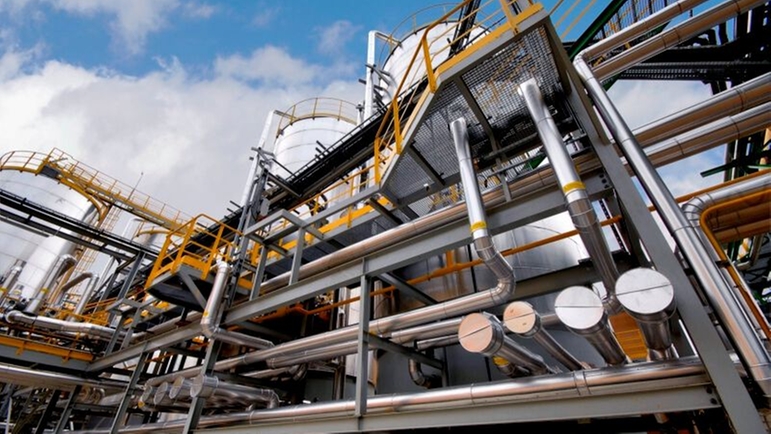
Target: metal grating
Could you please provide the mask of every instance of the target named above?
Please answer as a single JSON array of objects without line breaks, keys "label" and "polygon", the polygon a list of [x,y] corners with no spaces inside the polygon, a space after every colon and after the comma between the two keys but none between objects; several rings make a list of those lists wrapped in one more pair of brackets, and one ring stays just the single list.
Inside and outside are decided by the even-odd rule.
[{"label": "metal grating", "polygon": [[[538,145],[536,131],[523,100],[517,91],[519,84],[532,78],[537,81],[547,103],[552,109],[555,121],[565,132],[576,127],[570,112],[564,102],[565,91],[549,38],[550,32],[546,25],[541,25],[526,33],[521,33],[518,38],[455,77],[443,77],[443,83],[431,101],[417,129],[408,140],[408,146],[419,153],[448,186],[458,181],[458,164],[448,124],[459,117],[466,117],[472,154],[477,159],[479,171],[490,168],[498,159],[506,165],[509,160],[519,158],[527,151]],[[434,180],[408,150],[401,153],[383,184],[385,195],[401,204],[408,203],[437,190],[425,187],[434,185]],[[491,140],[460,89],[462,85],[466,86],[472,98],[492,130],[495,140]]]}]

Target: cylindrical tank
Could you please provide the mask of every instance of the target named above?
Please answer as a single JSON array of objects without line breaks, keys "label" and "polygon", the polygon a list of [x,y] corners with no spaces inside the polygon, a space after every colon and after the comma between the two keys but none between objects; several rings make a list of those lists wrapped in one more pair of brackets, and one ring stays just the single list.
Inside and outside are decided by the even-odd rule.
[{"label": "cylindrical tank", "polygon": [[[12,288],[8,288],[10,297],[30,297],[43,282],[62,255],[73,253],[73,243],[60,238],[43,234],[0,221],[0,275],[18,263],[24,263],[23,268]],[[44,206],[62,214],[81,220],[89,219],[94,215],[92,205],[84,196],[50,179],[25,173],[0,171],[0,188],[27,199],[31,202]]]},{"label": "cylindrical tank", "polygon": [[[382,90],[381,101],[388,103],[397,91],[400,84],[404,80],[401,91],[405,90],[425,77],[427,70],[423,52],[419,54],[413,63],[412,59],[416,51],[420,46],[425,33],[431,60],[431,67],[435,68],[449,58],[450,50],[450,43],[456,36],[459,21],[447,21],[435,24],[429,29],[432,22],[444,15],[445,9],[439,5],[421,10],[404,20],[389,36],[395,41],[387,45],[388,50],[381,52],[379,64],[385,76],[381,76],[378,83]],[[472,42],[487,32],[483,26],[477,26],[468,33],[468,40]],[[413,23],[426,23],[420,26],[414,26]]]},{"label": "cylindrical tank", "polygon": [[279,165],[273,167],[273,173],[283,178],[288,178],[317,156],[321,152],[336,142],[355,127],[358,114],[357,108],[355,104],[339,99],[318,97],[301,101],[286,110],[279,123],[273,152]]}]

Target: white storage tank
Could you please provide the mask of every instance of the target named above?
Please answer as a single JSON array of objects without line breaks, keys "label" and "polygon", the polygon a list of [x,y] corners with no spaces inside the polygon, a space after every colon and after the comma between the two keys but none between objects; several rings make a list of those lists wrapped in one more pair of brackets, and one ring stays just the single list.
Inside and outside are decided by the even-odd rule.
[{"label": "white storage tank", "polygon": [[[46,277],[62,255],[71,254],[74,248],[74,244],[61,238],[27,230],[6,221],[0,221],[0,275],[7,276],[13,266],[22,266],[22,269],[11,288],[7,288],[11,296],[28,298],[43,284]],[[35,203],[70,217],[80,220],[87,220],[95,215],[93,206],[84,196],[50,179],[22,172],[0,171],[0,188]]]}]

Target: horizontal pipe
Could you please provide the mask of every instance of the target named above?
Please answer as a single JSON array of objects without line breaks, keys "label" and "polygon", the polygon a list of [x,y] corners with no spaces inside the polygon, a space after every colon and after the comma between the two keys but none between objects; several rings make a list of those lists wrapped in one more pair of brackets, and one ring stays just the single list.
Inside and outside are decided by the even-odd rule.
[{"label": "horizontal pipe", "polygon": [[611,77],[627,69],[629,65],[637,64],[644,61],[669,48],[674,47],[700,34],[707,29],[724,22],[733,17],[748,11],[753,8],[764,4],[767,0],[730,0],[719,4],[657,35],[652,36],[643,42],[630,48],[602,63],[594,69],[596,77],[601,80]]},{"label": "horizontal pipe", "polygon": [[274,390],[266,388],[257,388],[231,383],[224,382],[217,377],[212,377],[201,374],[194,379],[191,388],[191,397],[195,398],[200,397],[207,398],[221,396],[238,400],[264,403],[269,408],[274,408],[278,407],[280,400],[278,395]]},{"label": "horizontal pipe", "polygon": [[537,311],[527,302],[519,301],[508,304],[504,312],[504,325],[510,331],[523,338],[532,338],[553,357],[564,366],[570,370],[580,370],[586,367],[560,344],[543,328],[541,318]]},{"label": "horizontal pipe", "polygon": [[114,390],[126,389],[126,383],[114,380],[92,380],[65,374],[28,368],[0,363],[0,382],[18,385],[42,388],[57,388],[70,390],[78,386],[85,386],[103,388],[108,388]]},{"label": "horizontal pipe", "polygon": [[469,352],[482,354],[487,357],[500,357],[517,366],[525,369],[529,372],[536,375],[558,372],[553,368],[547,365],[540,356],[532,352],[506,337],[503,326],[496,317],[487,313],[473,313],[465,317],[458,330],[458,335],[461,346]]},{"label": "horizontal pipe", "polygon": [[[367,414],[389,413],[411,411],[426,411],[492,403],[510,403],[533,399],[536,394],[547,405],[549,398],[553,400],[578,398],[587,394],[594,396],[611,396],[620,392],[627,393],[656,390],[662,386],[659,381],[679,378],[688,379],[694,383],[708,382],[703,367],[695,356],[672,361],[640,363],[622,367],[608,367],[577,372],[562,373],[543,377],[531,377],[488,383],[438,389],[419,393],[374,396],[367,398]],[[337,401],[234,413],[201,418],[198,427],[203,428],[226,425],[249,425],[287,420],[299,420],[338,417],[353,417],[355,404],[353,400]],[[185,420],[120,428],[119,433],[130,434],[169,432],[179,432],[184,426]],[[107,434],[108,430],[90,431],[91,434]]]},{"label": "horizontal pipe", "polygon": [[91,323],[86,323],[66,321],[37,315],[29,315],[20,311],[9,311],[4,316],[5,320],[12,324],[23,324],[35,327],[44,328],[49,330],[71,332],[84,334],[88,336],[106,339],[111,339],[115,332],[113,328],[98,325]]}]

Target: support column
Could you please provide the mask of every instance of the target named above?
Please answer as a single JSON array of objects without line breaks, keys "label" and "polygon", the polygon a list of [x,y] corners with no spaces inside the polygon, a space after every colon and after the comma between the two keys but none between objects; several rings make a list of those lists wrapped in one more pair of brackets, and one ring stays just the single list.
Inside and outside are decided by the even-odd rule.
[{"label": "support column", "polygon": [[35,430],[35,434],[43,434],[48,422],[52,415],[55,409],[59,399],[61,395],[61,390],[54,390],[51,394],[49,401],[42,415],[41,415]]},{"label": "support column", "polygon": [[134,370],[129,381],[126,391],[120,403],[111,427],[110,430],[110,434],[117,434],[120,428],[124,427],[126,415],[133,394],[139,381],[141,374],[145,371],[147,358],[149,357],[151,353],[145,352],[140,355]]},{"label": "support column", "polygon": [[[369,290],[370,281],[367,275],[363,274],[360,281],[360,309],[358,339],[358,353],[355,402],[355,416],[360,418],[366,414],[368,383],[369,328],[371,305]],[[366,269],[366,262],[364,262],[362,267]]]}]

